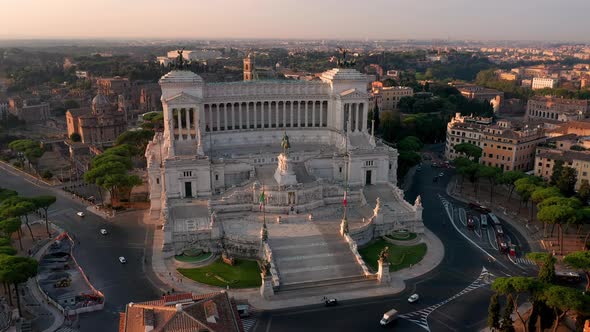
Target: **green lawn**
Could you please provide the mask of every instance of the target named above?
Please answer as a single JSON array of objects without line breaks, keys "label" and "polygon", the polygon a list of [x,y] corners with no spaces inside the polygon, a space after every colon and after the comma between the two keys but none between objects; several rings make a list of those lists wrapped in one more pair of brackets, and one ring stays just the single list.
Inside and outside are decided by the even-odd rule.
[{"label": "green lawn", "polygon": [[175,256],[175,259],[181,262],[185,262],[192,263],[203,261],[211,257],[212,253],[202,253],[196,256],[191,256],[181,255]]},{"label": "green lawn", "polygon": [[178,271],[186,277],[198,282],[214,286],[225,287],[228,285],[232,288],[244,288],[257,287],[261,285],[261,277],[257,262],[249,260],[236,259],[236,264],[233,266],[223,263],[221,258],[204,267],[187,269],[178,268]]},{"label": "green lawn", "polygon": [[417,236],[417,234],[416,233],[406,232],[395,232],[393,233],[385,236],[393,240],[403,241],[407,241],[415,239]]},{"label": "green lawn", "polygon": [[375,270],[379,269],[377,264],[378,256],[381,251],[385,246],[389,246],[389,256],[388,260],[390,263],[390,271],[397,271],[415,264],[421,261],[425,255],[427,250],[426,244],[422,243],[414,246],[399,246],[388,243],[384,239],[380,239],[373,242],[369,245],[359,250],[360,255],[361,255],[366,263]]}]

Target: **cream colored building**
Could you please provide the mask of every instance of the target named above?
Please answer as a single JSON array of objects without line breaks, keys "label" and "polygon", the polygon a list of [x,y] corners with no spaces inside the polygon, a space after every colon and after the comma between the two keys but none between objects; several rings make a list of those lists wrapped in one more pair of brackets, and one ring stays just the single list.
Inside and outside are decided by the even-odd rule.
[{"label": "cream colored building", "polygon": [[478,146],[482,149],[482,155],[479,161],[482,164],[507,170],[518,170],[527,171],[533,168],[533,164],[536,146],[546,140],[543,128],[503,120],[493,123],[491,118],[485,118],[456,115],[447,125],[445,156],[448,161],[464,155],[456,152],[454,148],[457,144],[468,143]]},{"label": "cream colored building", "polygon": [[547,88],[554,88],[556,87],[558,83],[558,79],[554,78],[544,77],[534,77],[532,80],[532,90],[537,90]]},{"label": "cream colored building", "polygon": [[580,187],[582,180],[586,180],[590,181],[590,151],[579,151],[570,149],[573,146],[579,146],[587,149],[590,148],[590,141],[585,137],[581,137],[573,135],[566,135],[550,139],[547,143],[542,146],[537,147],[536,151],[534,175],[545,178],[548,181],[553,173],[553,169],[556,161],[563,161],[564,165],[576,169],[577,180],[575,187],[576,191]]},{"label": "cream colored building", "polygon": [[376,104],[380,110],[386,111],[399,110],[399,101],[404,97],[410,97],[414,95],[413,89],[410,87],[398,86],[388,87],[376,86],[374,85],[371,93],[372,101],[370,106],[372,107]]}]

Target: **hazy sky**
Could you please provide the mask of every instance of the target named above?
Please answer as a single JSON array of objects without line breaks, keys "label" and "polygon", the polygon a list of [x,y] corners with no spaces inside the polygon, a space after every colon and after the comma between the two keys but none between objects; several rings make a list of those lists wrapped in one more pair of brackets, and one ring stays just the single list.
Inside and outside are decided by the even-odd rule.
[{"label": "hazy sky", "polygon": [[402,39],[411,38],[424,39],[442,38],[461,39],[509,39],[581,41],[590,40],[590,0],[330,0],[0,0],[0,38],[71,38],[100,37],[209,38],[279,38]]}]

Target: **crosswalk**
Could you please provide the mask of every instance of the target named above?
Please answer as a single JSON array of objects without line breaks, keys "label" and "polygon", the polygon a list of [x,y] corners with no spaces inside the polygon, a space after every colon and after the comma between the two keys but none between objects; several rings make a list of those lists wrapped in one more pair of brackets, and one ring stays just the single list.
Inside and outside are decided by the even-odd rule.
[{"label": "crosswalk", "polygon": [[492,283],[495,276],[491,273],[483,266],[480,274],[477,279],[468,286],[458,293],[451,297],[441,302],[423,309],[413,312],[405,314],[400,315],[399,317],[408,320],[421,327],[427,331],[430,332],[430,329],[428,323],[428,316],[434,311],[444,305],[474,290],[487,286]]},{"label": "crosswalk", "polygon": [[241,318],[242,324],[244,328],[244,331],[247,332],[251,331],[256,324],[258,317],[257,315],[252,315],[250,316],[245,318]]},{"label": "crosswalk", "polygon": [[518,258],[514,258],[514,261],[520,264],[525,265],[536,265],[536,263],[526,258],[516,257]]}]

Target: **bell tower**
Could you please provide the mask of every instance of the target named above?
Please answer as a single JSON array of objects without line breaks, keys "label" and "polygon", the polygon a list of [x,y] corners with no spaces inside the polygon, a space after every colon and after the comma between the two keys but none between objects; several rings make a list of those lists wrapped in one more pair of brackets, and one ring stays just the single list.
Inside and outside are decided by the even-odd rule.
[{"label": "bell tower", "polygon": [[248,56],[243,59],[243,80],[245,81],[249,81],[254,80],[254,64],[255,66],[254,60],[249,53]]}]

